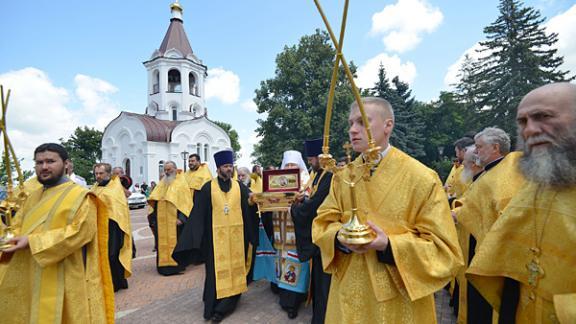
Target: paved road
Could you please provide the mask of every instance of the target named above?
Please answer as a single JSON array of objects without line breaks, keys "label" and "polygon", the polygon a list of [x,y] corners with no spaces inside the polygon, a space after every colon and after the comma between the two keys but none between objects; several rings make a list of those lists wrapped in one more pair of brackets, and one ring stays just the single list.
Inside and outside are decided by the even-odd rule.
[{"label": "paved road", "polygon": [[[202,316],[203,312],[202,293],[204,277],[204,266],[189,267],[184,274],[175,276],[165,277],[158,274],[155,267],[155,252],[153,252],[153,237],[148,225],[146,217],[146,209],[140,209],[131,211],[132,230],[137,250],[137,257],[133,261],[133,274],[129,280],[129,289],[116,292],[116,317],[118,323],[206,323]],[[263,281],[252,283],[249,287],[249,291],[243,295],[235,312],[222,322],[227,323],[309,323],[311,319],[311,307],[301,308],[299,315],[295,320],[289,320],[278,304],[277,297],[270,291],[268,283]],[[437,316],[441,324],[451,324],[455,322],[450,309],[446,292],[442,291],[437,296]]]}]

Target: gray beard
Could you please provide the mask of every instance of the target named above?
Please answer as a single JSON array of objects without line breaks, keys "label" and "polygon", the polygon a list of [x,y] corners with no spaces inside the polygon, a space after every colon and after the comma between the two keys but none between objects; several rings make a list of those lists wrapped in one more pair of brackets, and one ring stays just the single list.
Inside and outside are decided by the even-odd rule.
[{"label": "gray beard", "polygon": [[[523,150],[524,154],[520,161],[520,170],[527,179],[536,183],[556,187],[566,187],[576,185],[576,130],[574,128],[563,132],[552,145],[532,151],[520,140],[519,145],[524,145]],[[544,138],[550,138],[545,135],[540,136]],[[521,139],[521,135],[517,138]]]},{"label": "gray beard", "polygon": [[165,175],[165,178],[164,176],[163,180],[167,185],[171,185],[174,181],[176,176],[174,175],[169,175],[171,176]]},{"label": "gray beard", "polygon": [[473,176],[473,173],[471,169],[465,167],[461,174],[460,179],[463,183],[466,183],[472,180]]}]

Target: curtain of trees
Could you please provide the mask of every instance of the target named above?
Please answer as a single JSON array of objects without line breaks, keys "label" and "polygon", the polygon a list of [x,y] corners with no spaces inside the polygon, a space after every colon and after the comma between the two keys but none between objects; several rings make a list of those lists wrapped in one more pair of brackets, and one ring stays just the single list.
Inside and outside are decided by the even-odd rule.
[{"label": "curtain of trees", "polygon": [[[481,48],[476,55],[466,56],[459,72],[459,81],[453,85],[454,90],[440,93],[438,99],[426,103],[415,101],[411,88],[396,76],[388,77],[382,64],[376,72],[378,79],[372,88],[364,89],[361,94],[385,98],[391,103],[395,111],[396,123],[391,143],[439,172],[441,176],[446,175],[450,167],[450,158],[454,153],[452,143],[466,134],[473,134],[487,126],[497,126],[508,132],[514,141],[516,134],[515,116],[517,107],[522,97],[532,90],[547,83],[573,80],[570,71],[562,71],[563,57],[559,56],[555,47],[559,35],[552,33],[547,33],[543,24],[545,20],[537,10],[517,0],[501,0],[499,4],[499,15],[494,22],[484,28],[485,40],[480,42]],[[264,139],[255,147],[254,156],[260,163],[278,165],[283,151],[289,149],[302,150],[302,140],[321,136],[330,75],[335,52],[326,33],[318,31],[314,34],[302,37],[298,46],[286,47],[276,60],[277,67],[275,77],[262,82],[255,99],[259,113],[267,114],[265,119],[259,120],[258,134]],[[353,99],[349,85],[342,72],[337,88],[332,127],[332,155],[342,156],[341,144],[347,139],[347,123],[348,106]]]}]

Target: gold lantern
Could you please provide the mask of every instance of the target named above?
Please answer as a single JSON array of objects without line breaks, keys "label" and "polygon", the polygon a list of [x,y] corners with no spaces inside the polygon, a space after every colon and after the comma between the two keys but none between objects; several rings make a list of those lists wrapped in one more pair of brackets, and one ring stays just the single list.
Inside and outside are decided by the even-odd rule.
[{"label": "gold lantern", "polygon": [[[20,207],[26,198],[27,194],[24,189],[23,185],[24,181],[21,169],[13,148],[8,137],[6,125],[6,115],[8,103],[10,95],[10,89],[4,97],[4,89],[0,84],[0,91],[2,115],[0,122],[0,133],[3,143],[3,153],[2,157],[5,168],[7,178],[6,191],[6,198],[0,202],[0,213],[2,220],[2,224],[0,224],[0,251],[13,246],[9,241],[17,234],[13,226],[13,217]],[[14,183],[12,177],[12,165],[16,171],[18,182],[18,194],[14,190]]]},{"label": "gold lantern", "polygon": [[[331,172],[349,186],[352,204],[349,212],[351,215],[350,220],[344,225],[338,234],[338,240],[347,244],[367,244],[374,240],[376,235],[372,229],[361,221],[358,212],[355,187],[358,182],[363,181],[369,181],[370,171],[377,163],[380,159],[380,154],[381,148],[375,145],[371,132],[368,119],[357,87],[352,74],[342,52],[342,48],[345,31],[349,0],[345,1],[339,40],[337,40],[318,0],[314,0],[316,6],[326,27],[332,41],[336,49],[336,55],[331,80],[325,118],[322,153],[319,157],[322,168]],[[329,152],[330,123],[333,107],[335,88],[340,64],[342,64],[347,78],[351,84],[353,93],[361,114],[363,123],[367,132],[368,144],[367,150],[363,152],[364,162],[360,165],[349,163],[345,166],[338,167],[335,160]],[[347,168],[349,172],[344,172]]]}]

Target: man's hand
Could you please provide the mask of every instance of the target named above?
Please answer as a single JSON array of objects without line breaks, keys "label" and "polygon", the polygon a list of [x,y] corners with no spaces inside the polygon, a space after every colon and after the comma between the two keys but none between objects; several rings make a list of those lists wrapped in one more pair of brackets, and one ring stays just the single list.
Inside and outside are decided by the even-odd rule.
[{"label": "man's hand", "polygon": [[301,203],[305,198],[306,197],[306,193],[304,192],[300,192],[296,195],[295,200],[296,203]]},{"label": "man's hand", "polygon": [[8,241],[10,242],[9,243],[13,244],[13,246],[4,250],[3,251],[3,252],[8,253],[10,253],[27,248],[29,245],[28,237],[26,236],[17,236]]},{"label": "man's hand", "polygon": [[370,250],[385,251],[389,243],[388,236],[384,233],[382,229],[370,221],[368,221],[367,224],[376,234],[376,238],[371,242],[367,244],[361,244],[363,245],[356,244],[352,244],[340,243],[347,248],[356,253],[362,254]]}]

